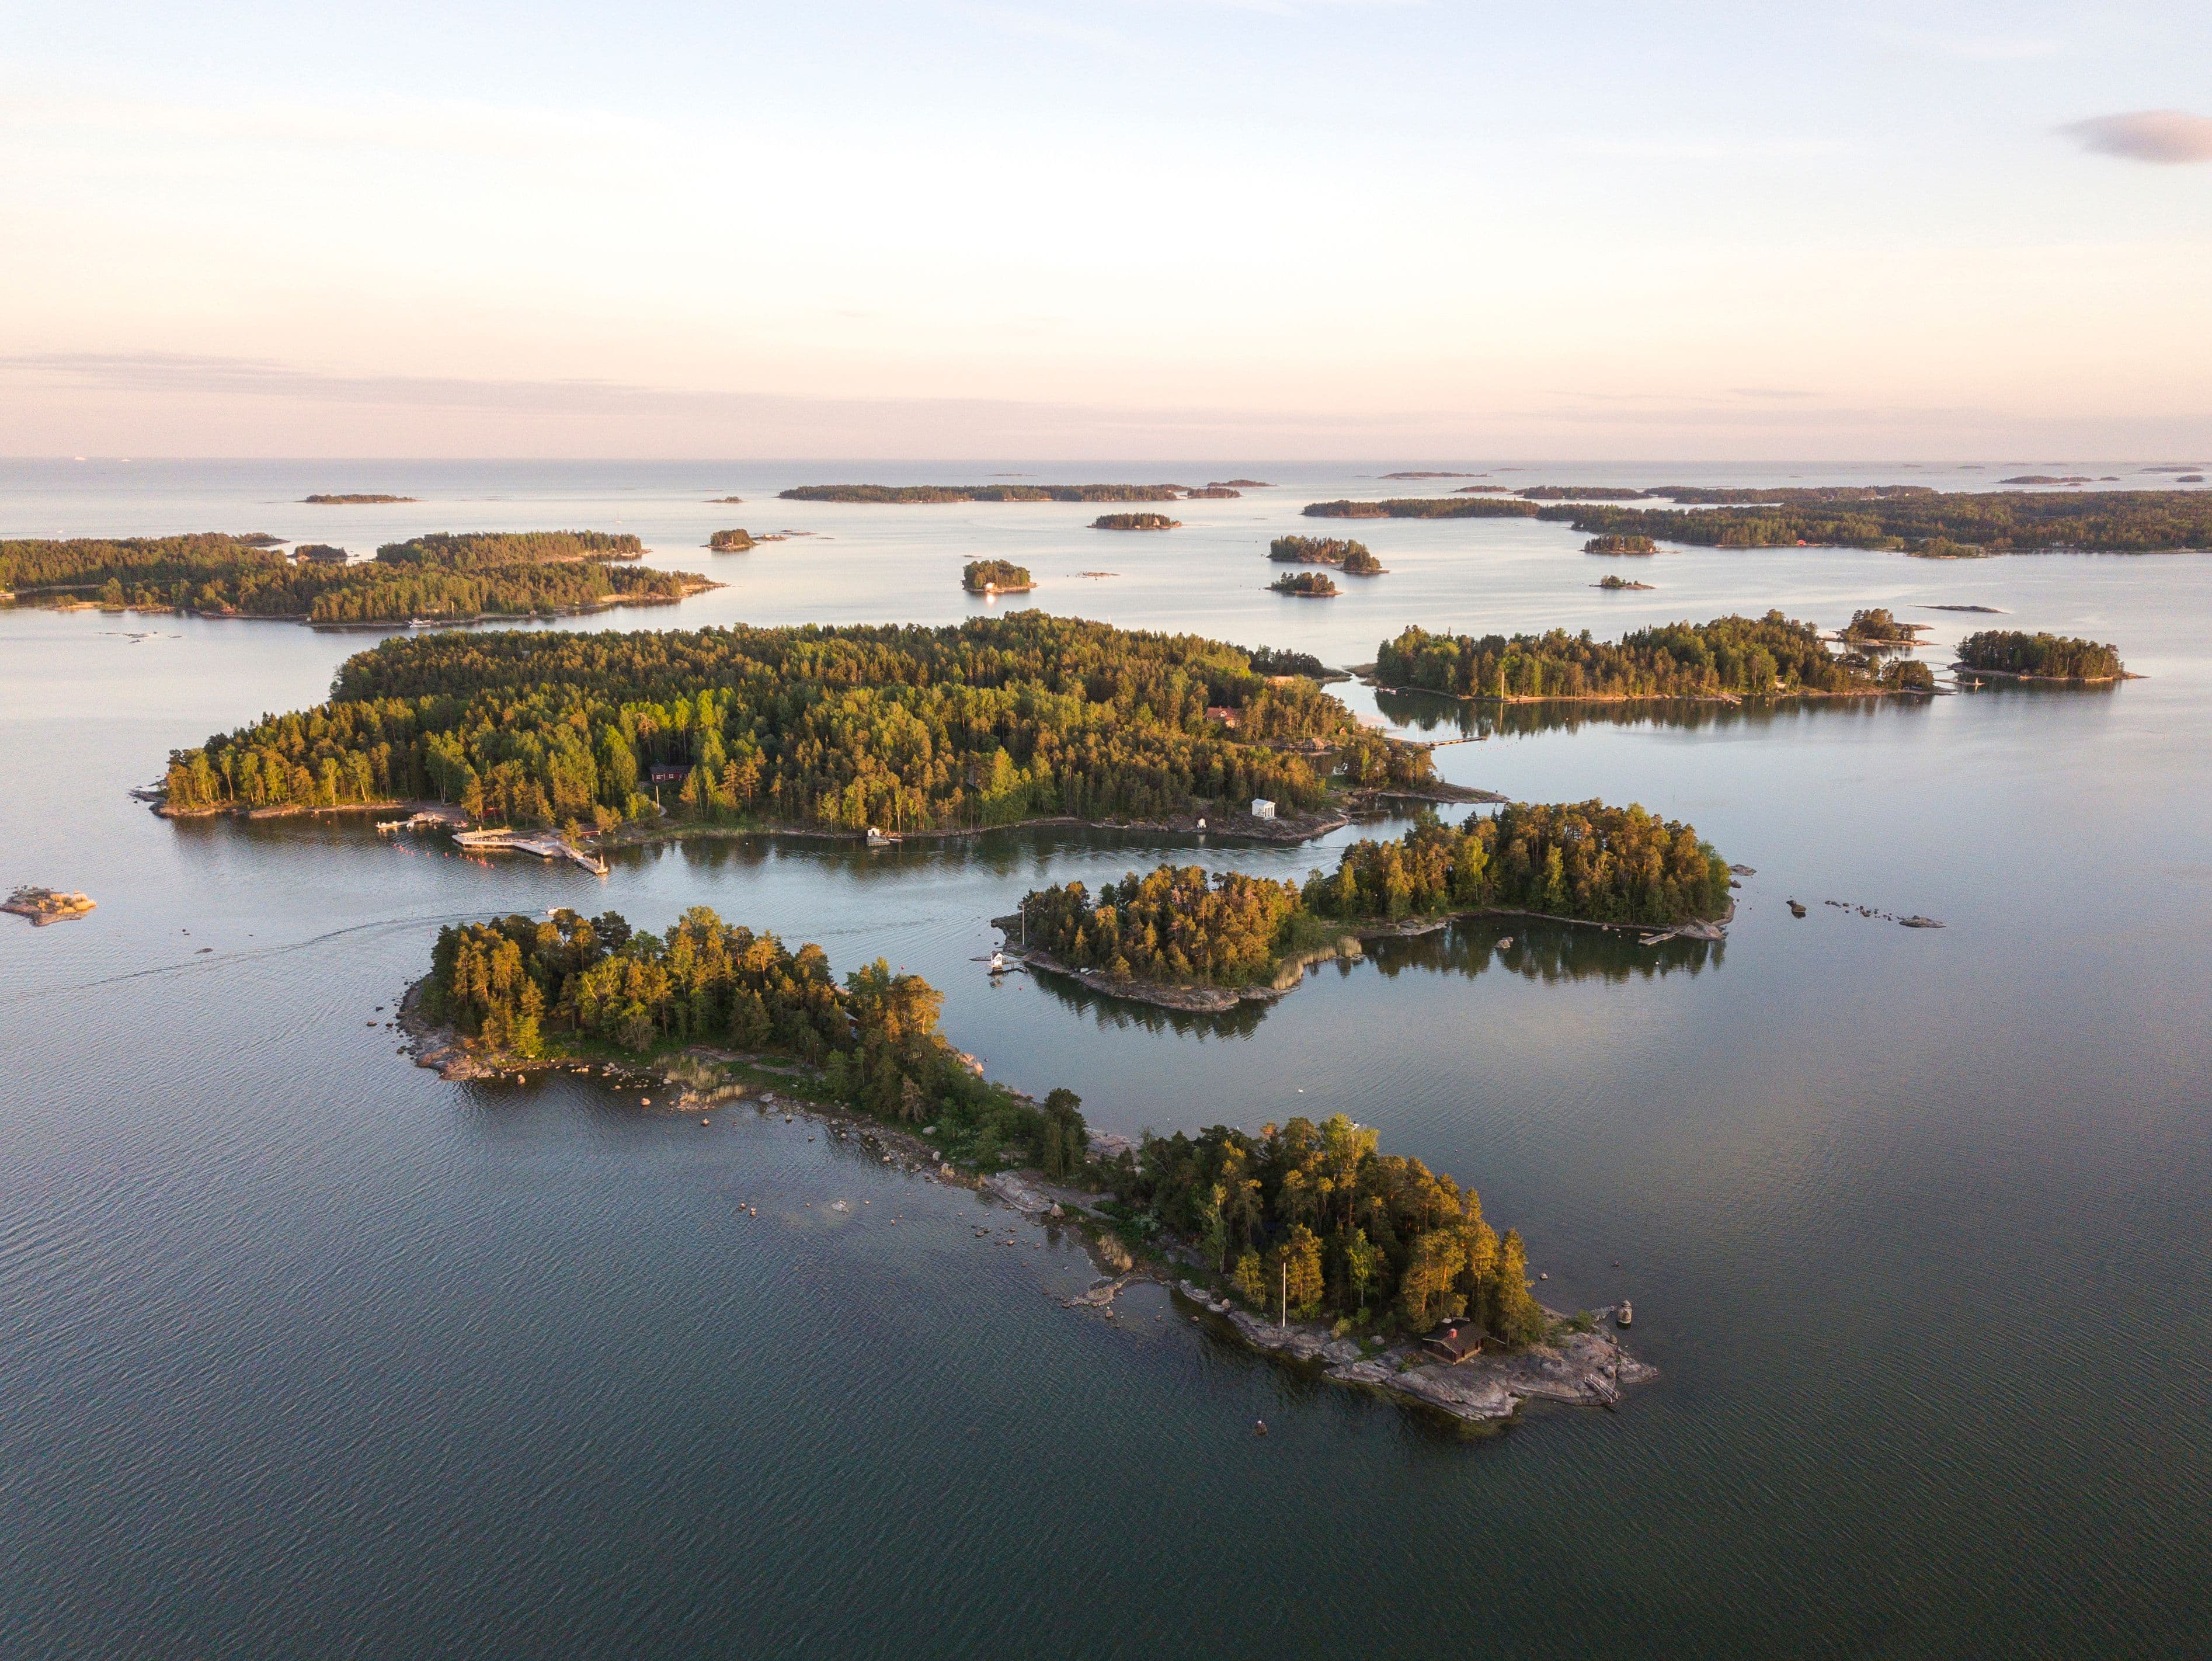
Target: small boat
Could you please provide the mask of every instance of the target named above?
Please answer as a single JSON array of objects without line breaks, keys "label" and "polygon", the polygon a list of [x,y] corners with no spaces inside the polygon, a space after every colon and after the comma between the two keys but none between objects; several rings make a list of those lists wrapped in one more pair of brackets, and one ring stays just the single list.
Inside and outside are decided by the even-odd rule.
[{"label": "small boat", "polygon": [[1005,974],[1006,965],[1002,951],[995,950],[991,954],[989,964],[989,973],[994,976]]},{"label": "small boat", "polygon": [[866,831],[866,844],[871,848],[898,845],[903,839],[897,833],[884,833],[877,827],[870,825]]}]

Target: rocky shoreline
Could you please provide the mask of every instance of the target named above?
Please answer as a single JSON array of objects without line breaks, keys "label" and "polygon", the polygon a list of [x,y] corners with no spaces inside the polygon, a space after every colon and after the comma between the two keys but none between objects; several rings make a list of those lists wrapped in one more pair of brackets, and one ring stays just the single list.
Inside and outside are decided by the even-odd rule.
[{"label": "rocky shoreline", "polygon": [[0,906],[0,911],[24,916],[37,927],[82,917],[96,908],[96,903],[82,891],[58,891],[40,886],[23,886],[16,888]]},{"label": "rocky shoreline", "polygon": [[1508,1353],[1484,1353],[1449,1364],[1425,1353],[1417,1340],[1359,1341],[1317,1323],[1274,1322],[1241,1308],[1190,1278],[1133,1262],[1111,1232],[1111,1224],[1088,1210],[1089,1196],[1046,1184],[1030,1171],[986,1177],[980,1188],[1025,1215],[1055,1223],[1091,1224],[1106,1231],[1104,1242],[1090,1241],[1103,1273],[1098,1285],[1065,1302],[1067,1306],[1110,1311],[1115,1298],[1129,1285],[1147,1281],[1163,1286],[1221,1337],[1285,1364],[1314,1368],[1329,1382],[1364,1389],[1443,1414],[1467,1426],[1495,1428],[1510,1421],[1528,1400],[1614,1408],[1624,1390],[1657,1378],[1658,1368],[1629,1356],[1608,1326],[1620,1305],[1591,1311],[1588,1331],[1577,1329],[1559,1311],[1547,1310],[1555,1329],[1550,1339]]},{"label": "rocky shoreline", "polygon": [[[419,980],[404,995],[394,1025],[408,1036],[413,1063],[454,1080],[517,1080],[555,1070],[611,1075],[626,1086],[653,1090],[656,1110],[702,1116],[738,1104],[820,1124],[839,1141],[859,1143],[881,1163],[935,1183],[975,1190],[1038,1222],[1077,1232],[1099,1271],[1098,1282],[1063,1305],[1112,1313],[1113,1299],[1129,1286],[1146,1281],[1162,1286],[1222,1338],[1286,1365],[1313,1368],[1330,1382],[1371,1390],[1478,1428],[1498,1428],[1532,1399],[1614,1408],[1623,1390],[1657,1377],[1657,1369],[1628,1356],[1607,1326],[1614,1308],[1595,1311],[1588,1330],[1579,1329],[1555,1311],[1552,1337],[1510,1353],[1484,1353],[1449,1365],[1429,1354],[1413,1339],[1355,1341],[1316,1323],[1277,1323],[1233,1305],[1182,1272],[1199,1267],[1188,1250],[1173,1242],[1159,1243],[1164,1262],[1134,1259],[1110,1220],[1094,1210],[1098,1196],[1052,1184],[1033,1170],[976,1174],[947,1164],[924,1138],[860,1114],[763,1085],[703,1085],[683,1076],[698,1066],[737,1061],[763,1067],[760,1060],[699,1045],[657,1062],[631,1065],[570,1059],[529,1062],[485,1055],[422,1014]],[[1093,1154],[1111,1157],[1127,1140],[1103,1134],[1092,1138]]]}]

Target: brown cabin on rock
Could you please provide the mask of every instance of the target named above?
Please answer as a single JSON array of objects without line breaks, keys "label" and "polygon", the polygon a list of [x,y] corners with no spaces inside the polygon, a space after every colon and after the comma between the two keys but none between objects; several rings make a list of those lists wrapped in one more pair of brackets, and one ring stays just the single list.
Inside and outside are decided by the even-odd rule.
[{"label": "brown cabin on rock", "polygon": [[672,783],[681,784],[689,777],[690,769],[685,766],[661,764],[653,764],[649,770],[649,782],[654,785]]},{"label": "brown cabin on rock", "polygon": [[1422,1347],[1430,1355],[1448,1364],[1456,1364],[1480,1354],[1483,1339],[1479,1328],[1470,1323],[1449,1323],[1422,1341]]}]

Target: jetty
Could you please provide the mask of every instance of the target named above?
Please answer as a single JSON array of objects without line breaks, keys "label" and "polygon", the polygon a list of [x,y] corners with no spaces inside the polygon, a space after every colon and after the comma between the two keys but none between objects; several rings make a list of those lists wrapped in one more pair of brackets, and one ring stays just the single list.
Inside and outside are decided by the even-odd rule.
[{"label": "jetty", "polygon": [[520,851],[549,860],[569,859],[596,875],[605,876],[610,869],[604,860],[575,847],[555,833],[523,833],[502,827],[483,830],[457,831],[453,838],[456,845],[470,852]]}]

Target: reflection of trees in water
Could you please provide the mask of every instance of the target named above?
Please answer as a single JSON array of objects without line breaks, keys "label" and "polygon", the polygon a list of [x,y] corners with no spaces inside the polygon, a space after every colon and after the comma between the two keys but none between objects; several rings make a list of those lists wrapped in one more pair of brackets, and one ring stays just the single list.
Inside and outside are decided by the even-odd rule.
[{"label": "reflection of trees in water", "polygon": [[[1480,918],[1464,921],[1429,934],[1369,942],[1364,960],[1336,960],[1308,967],[1310,977],[1334,970],[1340,979],[1360,972],[1364,962],[1389,979],[1411,971],[1443,971],[1472,979],[1492,969],[1547,984],[1589,980],[1616,983],[1721,967],[1726,943],[1680,938],[1644,946],[1633,934],[1517,918]],[[1069,1008],[1091,1014],[1098,1027],[1208,1037],[1249,1036],[1276,1004],[1271,1001],[1246,1001],[1221,1014],[1190,1013],[1103,995],[1064,976],[1044,972],[1033,977],[1039,987]]]},{"label": "reflection of trees in water", "polygon": [[2003,697],[2020,699],[2077,699],[2091,696],[2116,694],[2124,682],[2081,682],[2023,681],[2002,677],[1978,675],[1971,671],[1962,671],[1957,678],[1962,688],[1969,688],[1977,701]]},{"label": "reflection of trees in water", "polygon": [[1392,725],[1425,733],[1442,732],[1464,737],[1522,736],[1595,726],[1623,727],[1649,725],[1683,730],[1733,727],[1770,728],[1784,723],[1803,720],[1869,719],[1887,710],[1925,710],[1931,700],[1870,697],[1783,699],[1771,703],[1740,705],[1692,700],[1661,699],[1607,703],[1550,702],[1527,703],[1469,703],[1425,692],[1392,691],[1376,690],[1376,710]]},{"label": "reflection of trees in water", "polygon": [[1156,1034],[1166,1031],[1196,1038],[1245,1037],[1253,1032],[1273,1005],[1265,1001],[1240,1001],[1233,1009],[1217,1013],[1184,1012],[1101,995],[1068,977],[1048,971],[1033,971],[1032,978],[1042,989],[1074,1012],[1089,1013],[1100,1030],[1139,1030]]},{"label": "reflection of trees in water", "polygon": [[1243,854],[1280,854],[1281,844],[1249,844],[1234,839],[1071,826],[1038,826],[1001,829],[969,836],[910,839],[896,847],[869,849],[853,840],[799,834],[688,837],[623,852],[615,857],[652,858],[673,851],[689,865],[702,871],[751,871],[776,858],[803,860],[817,870],[856,881],[926,882],[936,875],[981,876],[1010,886],[1005,909],[1012,912],[1025,888],[1062,878],[1053,874],[1060,864],[1126,850],[1129,862],[1100,880],[1117,880],[1127,868],[1150,867],[1167,857],[1182,863],[1224,864]]},{"label": "reflection of trees in water", "polygon": [[1368,944],[1369,958],[1387,978],[1416,969],[1451,972],[1472,978],[1492,968],[1546,983],[1598,979],[1617,983],[1634,978],[1650,979],[1680,970],[1694,975],[1723,962],[1726,943],[1674,938],[1650,946],[1642,946],[1634,934],[1516,918],[1480,918],[1457,922],[1444,930],[1409,939],[1376,940]]}]

